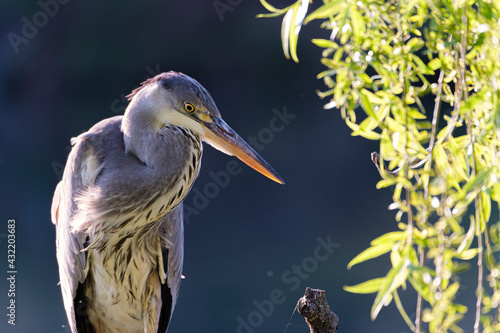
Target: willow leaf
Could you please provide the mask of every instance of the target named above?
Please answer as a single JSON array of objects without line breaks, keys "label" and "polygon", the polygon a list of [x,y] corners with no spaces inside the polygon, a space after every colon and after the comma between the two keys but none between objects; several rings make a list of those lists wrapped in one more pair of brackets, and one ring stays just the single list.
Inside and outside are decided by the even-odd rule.
[{"label": "willow leaf", "polygon": [[345,286],[342,288],[346,291],[351,293],[364,294],[374,293],[378,291],[384,282],[385,278],[386,277],[381,277],[383,278],[377,278],[370,280],[364,282],[353,286]]},{"label": "willow leaf", "polygon": [[390,251],[394,245],[394,243],[390,242],[385,243],[377,244],[376,246],[372,246],[362,252],[349,262],[347,268],[350,269],[355,265],[362,262],[378,257]]}]

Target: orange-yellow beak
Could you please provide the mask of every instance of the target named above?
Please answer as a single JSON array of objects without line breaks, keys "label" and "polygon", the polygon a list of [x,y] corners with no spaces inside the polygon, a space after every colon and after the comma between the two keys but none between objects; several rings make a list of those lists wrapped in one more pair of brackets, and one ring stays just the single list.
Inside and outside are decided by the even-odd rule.
[{"label": "orange-yellow beak", "polygon": [[235,156],[249,166],[269,178],[281,184],[285,184],[283,180],[273,168],[246,142],[230,127],[220,118],[216,117],[212,117],[211,122],[204,122],[202,123],[205,133],[205,141],[219,150],[229,155]]}]

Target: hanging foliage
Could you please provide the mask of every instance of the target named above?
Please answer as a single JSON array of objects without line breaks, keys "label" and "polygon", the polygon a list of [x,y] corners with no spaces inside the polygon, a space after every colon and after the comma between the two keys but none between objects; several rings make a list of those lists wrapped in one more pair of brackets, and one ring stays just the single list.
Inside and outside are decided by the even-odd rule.
[{"label": "hanging foliage", "polygon": [[[461,328],[459,322],[467,311],[475,311],[474,332],[500,332],[500,258],[500,224],[498,220],[498,205],[500,201],[500,5],[500,1],[432,0],[324,0],[320,7],[306,15],[311,1],[300,0],[285,9],[278,9],[261,0],[262,5],[271,13],[259,15],[263,17],[284,15],[281,36],[285,55],[297,62],[297,40],[301,27],[314,20],[321,20],[323,29],[330,31],[329,38],[313,39],[313,43],[323,49],[321,63],[327,68],[317,76],[324,81],[327,90],[318,92],[319,97],[327,100],[324,109],[338,109],[353,135],[380,142],[379,150],[373,157],[381,176],[377,188],[393,189],[393,202],[388,207],[396,212],[397,230],[375,238],[369,247],[349,262],[349,268],[370,259],[389,254],[392,267],[387,274],[344,289],[356,293],[376,293],[370,316],[375,319],[383,307],[393,301],[412,331],[447,332],[473,331],[471,327]],[[476,304],[462,305],[457,302],[456,294],[460,286],[460,273],[472,269],[477,271]],[[418,293],[416,305],[402,304],[398,292],[410,286]],[[411,307],[417,318],[412,322],[404,309]]]}]

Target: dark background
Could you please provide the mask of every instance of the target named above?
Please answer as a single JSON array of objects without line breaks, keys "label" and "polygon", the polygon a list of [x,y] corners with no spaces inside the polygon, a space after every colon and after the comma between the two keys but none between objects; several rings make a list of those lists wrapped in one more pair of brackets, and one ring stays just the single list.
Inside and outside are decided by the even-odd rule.
[{"label": "dark background", "polygon": [[[324,90],[323,83],[314,76],[324,69],[319,62],[321,50],[309,42],[312,37],[328,38],[328,32],[311,23],[302,30],[298,50],[300,64],[285,60],[280,39],[281,19],[256,19],[256,15],[265,11],[257,1],[232,1],[231,9],[219,14],[211,1],[84,2],[74,0],[51,8],[53,15],[46,15],[41,3],[21,1],[0,4],[0,102],[1,118],[0,166],[1,178],[0,277],[0,331],[5,332],[69,332],[58,284],[54,226],[50,220],[50,207],[53,193],[68,153],[69,140],[102,119],[123,113],[126,106],[122,98],[146,79],[162,71],[177,70],[194,77],[210,91],[224,118],[243,138],[267,132],[275,109],[297,116],[279,132],[272,134],[261,153],[287,182],[282,187],[240,163],[241,171],[212,197],[198,215],[191,215],[185,229],[185,256],[182,287],[169,332],[309,332],[303,320],[296,312],[287,324],[306,286],[325,289],[331,308],[339,315],[341,332],[409,332],[393,304],[383,309],[375,323],[370,321],[369,312],[375,296],[350,294],[343,291],[342,286],[355,284],[387,273],[390,264],[387,256],[347,270],[346,264],[377,236],[396,228],[393,216],[386,208],[391,202],[391,190],[375,190],[378,175],[370,160],[370,153],[378,148],[375,143],[352,136],[337,110],[324,111],[315,90]],[[16,219],[16,326],[7,325],[7,219]],[[233,159],[205,145],[202,171],[194,187],[201,192],[215,184],[209,172],[220,172]],[[318,237],[332,239],[338,246],[325,262],[313,259]],[[280,303],[259,311],[254,303],[267,304],[274,289],[281,291]],[[414,316],[415,298],[411,292],[402,293],[410,317]],[[29,37],[15,48],[9,40],[9,32],[23,37],[23,26]],[[304,264],[309,273],[292,273],[293,268]],[[473,294],[475,286],[464,283],[463,293]],[[184,202],[194,207],[195,196],[193,191]],[[35,32],[25,27],[27,21],[40,25]],[[237,329],[242,319],[256,327]],[[282,1],[274,5],[282,7],[291,3]]]}]

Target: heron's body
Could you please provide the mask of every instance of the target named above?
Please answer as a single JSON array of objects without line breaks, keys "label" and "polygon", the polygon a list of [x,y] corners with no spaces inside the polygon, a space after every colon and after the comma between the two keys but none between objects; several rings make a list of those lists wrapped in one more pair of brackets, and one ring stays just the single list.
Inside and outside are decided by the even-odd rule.
[{"label": "heron's body", "polygon": [[[183,237],[182,202],[192,186],[199,172],[202,152],[202,139],[225,151],[233,149],[210,142],[202,126],[217,127],[211,130],[219,136],[230,135],[228,140],[239,139],[229,127],[216,118],[219,114],[210,96],[199,83],[182,74],[169,72],[147,82],[133,93],[133,98],[124,116],[113,117],[102,121],[72,141],[73,145],[62,180],[57,186],[52,207],[52,218],[57,228],[57,254],[64,302],[72,332],[120,333],[165,332],[178,296],[183,258]],[[194,99],[199,111],[191,116],[178,112],[175,103]],[[263,163],[251,154],[252,161]]]}]

